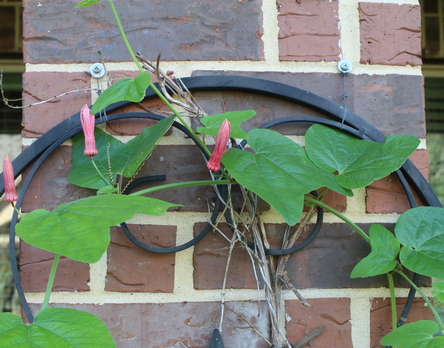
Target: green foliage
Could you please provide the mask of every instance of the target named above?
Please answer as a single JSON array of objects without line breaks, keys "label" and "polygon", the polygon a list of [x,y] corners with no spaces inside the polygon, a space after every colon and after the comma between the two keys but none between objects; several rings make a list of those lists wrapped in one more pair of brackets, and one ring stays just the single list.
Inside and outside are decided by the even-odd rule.
[{"label": "green foliage", "polygon": [[397,223],[395,229],[395,234],[400,243],[403,244],[400,254],[400,260],[403,265],[409,269],[420,274],[441,279],[444,279],[444,209],[437,207],[419,207],[409,210],[402,214]]},{"label": "green foliage", "polygon": [[438,330],[438,326],[435,322],[427,320],[422,320],[412,323],[406,324],[394,330],[383,338],[379,343],[382,345],[392,346],[402,348],[440,348],[444,347],[444,337],[440,336],[434,337]]},{"label": "green foliage", "polygon": [[75,8],[81,8],[91,6],[100,2],[102,0],[84,0],[77,4]]},{"label": "green foliage", "polygon": [[370,184],[375,180],[382,178],[400,168],[410,154],[416,149],[420,142],[417,138],[407,135],[397,135],[387,136],[382,144],[380,143],[362,140],[357,139],[349,135],[322,125],[317,124],[310,127],[306,134],[306,146],[308,155],[315,165],[324,170],[332,173],[338,170],[339,174],[335,177],[339,184],[346,188],[353,189],[364,187]]},{"label": "green foliage", "polygon": [[242,122],[246,121],[251,118],[256,114],[254,110],[246,110],[242,111],[228,112],[220,114],[203,117],[200,121],[205,127],[197,127],[196,131],[200,133],[209,135],[216,136],[222,123],[226,118],[230,123],[231,129],[230,133],[230,137],[234,138],[243,139],[249,138],[246,132],[239,128]]},{"label": "green foliage", "polygon": [[383,274],[389,272],[395,268],[397,264],[396,259],[400,249],[400,244],[391,232],[381,225],[375,224],[370,227],[369,233],[371,249],[372,249],[371,253],[360,261],[354,268],[351,274],[351,278],[364,277],[368,277]]},{"label": "green foliage", "polygon": [[158,216],[164,214],[167,209],[176,205],[155,199],[141,196],[131,196],[111,194],[103,194],[59,205],[53,212],[42,209],[37,209],[23,217],[16,227],[16,234],[26,242],[42,249],[65,256],[78,261],[92,263],[98,261],[106,250],[110,242],[109,227],[123,222],[133,217],[135,213],[139,213]]},{"label": "green foliage", "polygon": [[99,111],[116,102],[123,101],[140,102],[145,96],[146,89],[151,84],[151,75],[145,72],[141,72],[133,79],[126,78],[118,81],[103,91],[92,107],[92,113],[96,115]]},{"label": "green foliage", "polygon": [[275,131],[264,129],[254,129],[249,132],[249,145],[256,152],[254,153],[238,149],[230,149],[223,157],[222,162],[231,174],[241,185],[257,194],[279,212],[289,225],[293,225],[298,222],[302,213],[304,198],[305,194],[324,186],[342,194],[352,196],[351,191],[345,189],[338,184],[332,174],[324,171],[313,165],[306,155],[305,151],[302,147]]},{"label": "green foliage", "polygon": [[[72,169],[68,176],[68,180],[73,184],[83,187],[94,189],[101,189],[112,184],[110,179],[109,166],[110,161],[113,180],[115,182],[117,174],[130,178],[135,174],[140,166],[151,153],[161,138],[170,127],[174,121],[174,117],[168,117],[151,126],[144,129],[141,134],[125,144],[96,127],[95,134],[97,147],[100,153],[94,157],[94,161],[102,175],[99,174],[91,162],[89,157],[83,155],[84,147],[84,137],[81,133],[74,137],[72,151]],[[108,163],[108,154],[106,150],[109,146],[110,150],[109,157]]]},{"label": "green foliage", "polygon": [[113,340],[104,323],[96,316],[89,313],[74,309],[60,308],[47,308],[40,311],[36,317],[34,323],[30,325],[26,325],[21,322],[21,318],[11,313],[0,313],[0,348],[9,348],[13,347],[22,348],[45,347],[65,347],[88,348],[92,347],[103,348],[110,348],[115,347]]}]

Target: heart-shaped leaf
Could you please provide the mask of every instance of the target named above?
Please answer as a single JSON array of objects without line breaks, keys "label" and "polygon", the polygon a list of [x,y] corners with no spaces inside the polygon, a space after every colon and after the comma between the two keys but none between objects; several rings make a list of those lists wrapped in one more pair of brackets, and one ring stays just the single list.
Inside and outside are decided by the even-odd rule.
[{"label": "heart-shaped leaf", "polygon": [[43,347],[65,347],[88,348],[93,347],[110,348],[115,347],[113,340],[104,323],[96,316],[89,313],[74,309],[62,308],[47,308],[40,311],[31,325],[26,325],[22,323],[20,317],[16,316],[11,313],[0,313],[0,347],[18,347],[22,348]]},{"label": "heart-shaped leaf", "polygon": [[395,259],[399,252],[400,248],[400,244],[391,232],[381,225],[374,224],[369,228],[369,233],[371,249],[371,253],[360,261],[354,268],[351,274],[351,278],[364,277],[368,277],[386,273],[391,271],[396,267],[396,263]]},{"label": "heart-shaped leaf", "polygon": [[305,142],[308,155],[315,165],[324,170],[330,172],[338,171],[340,173],[335,177],[339,184],[346,188],[353,189],[364,187],[370,184],[375,180],[383,178],[401,167],[408,157],[416,149],[419,144],[419,139],[408,135],[397,135],[387,136],[382,144],[380,143],[357,139],[340,131],[318,124],[310,127],[306,134]]},{"label": "heart-shaped leaf", "polygon": [[81,2],[77,4],[75,8],[81,8],[90,6],[100,2],[102,0],[85,0],[81,1]]},{"label": "heart-shaped leaf", "polygon": [[53,212],[41,209],[35,210],[23,217],[16,227],[16,232],[18,236],[28,243],[39,248],[68,257],[74,260],[90,263],[97,262],[106,250],[110,242],[109,227],[123,222],[133,217],[135,213],[160,216],[170,207],[178,206],[159,200],[141,196],[131,196],[112,194],[103,194],[59,205]]},{"label": "heart-shaped leaf", "polygon": [[252,110],[247,110],[241,111],[228,112],[220,114],[208,116],[201,118],[200,121],[205,127],[197,127],[196,131],[202,134],[206,134],[216,136],[222,123],[226,118],[230,123],[231,129],[230,133],[230,137],[234,138],[243,139],[247,139],[248,136],[246,132],[241,129],[240,128],[241,123],[255,116],[256,112]]},{"label": "heart-shaped leaf", "polygon": [[396,224],[395,229],[395,234],[398,240],[403,246],[400,253],[400,260],[403,265],[414,272],[424,275],[441,279],[444,279],[444,248],[441,246],[444,245],[444,209],[439,207],[417,207],[407,211],[401,215]]},{"label": "heart-shaped leaf", "polygon": [[444,336],[439,336],[435,337],[433,336],[438,330],[438,324],[433,321],[427,320],[422,320],[415,322],[406,324],[397,328],[383,338],[380,342],[381,345],[403,348],[435,348],[444,347]]},{"label": "heart-shaped leaf", "polygon": [[152,81],[149,73],[145,72],[141,72],[133,79],[127,78],[121,79],[103,91],[94,104],[91,111],[94,115],[113,103],[121,101],[140,102],[145,96],[146,90]]},{"label": "heart-shaped leaf", "polygon": [[253,191],[278,211],[289,225],[293,225],[297,223],[302,213],[304,198],[305,194],[324,186],[342,194],[352,196],[351,191],[343,188],[336,181],[333,175],[317,168],[308,158],[303,148],[284,136],[274,131],[265,129],[254,129],[249,132],[249,145],[256,153],[231,148],[222,158],[222,162],[234,178],[247,189]]},{"label": "heart-shaped leaf", "polygon": [[[168,117],[151,126],[144,129],[141,134],[125,144],[108,134],[98,128],[95,129],[95,135],[97,147],[100,153],[94,157],[94,161],[101,174],[98,173],[89,157],[83,155],[84,147],[84,139],[83,134],[79,134],[74,137],[72,149],[72,169],[68,176],[68,180],[74,184],[83,187],[95,189],[100,189],[110,184],[109,162],[114,182],[118,173],[126,177],[132,177],[137,171],[140,166],[150,154],[161,138],[171,126],[174,121],[174,117]],[[109,161],[108,160],[108,146],[109,148]]]}]

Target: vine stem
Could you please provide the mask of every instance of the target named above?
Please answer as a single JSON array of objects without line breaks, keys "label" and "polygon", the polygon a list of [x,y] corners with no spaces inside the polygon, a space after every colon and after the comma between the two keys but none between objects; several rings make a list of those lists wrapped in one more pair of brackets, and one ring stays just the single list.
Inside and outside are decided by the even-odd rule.
[{"label": "vine stem", "polygon": [[91,161],[96,170],[100,176],[109,186],[113,187],[113,185],[108,181],[107,181],[100,171],[92,158],[91,157]]},{"label": "vine stem", "polygon": [[[150,79],[149,87],[151,87],[157,95],[162,101],[173,113],[177,117],[184,127],[188,130],[199,143],[207,154],[211,155],[211,153],[206,146],[199,137],[197,137],[195,133],[188,124],[174,107],[159,90]],[[140,63],[137,59],[131,46],[128,40],[125,32],[116,9],[114,5],[113,0],[108,0],[112,11],[115,18],[121,35],[123,39],[128,51],[140,72],[145,72]]]},{"label": "vine stem", "polygon": [[329,211],[338,217],[346,223],[362,236],[362,238],[364,238],[366,242],[370,243],[370,239],[368,235],[358,226],[344,215],[342,214],[338,211],[324,203],[312,197],[308,196],[304,196],[304,200],[309,203],[314,204],[320,207]]},{"label": "vine stem", "polygon": [[395,288],[394,284],[393,275],[392,273],[386,273],[388,280],[390,292],[391,307],[392,317],[392,327],[394,330],[397,326],[397,314],[396,303]]},{"label": "vine stem", "polygon": [[54,258],[49,277],[48,281],[44,300],[42,304],[42,310],[46,308],[49,302],[49,301],[53,286],[56,272],[59,261],[61,255],[60,254],[56,254]]},{"label": "vine stem", "polygon": [[442,332],[444,329],[444,324],[441,318],[437,312],[435,308],[429,299],[415,283],[406,275],[402,271],[395,269],[393,271],[399,274],[417,291],[425,301],[433,313]]},{"label": "vine stem", "polygon": [[15,202],[11,202],[12,207],[14,210],[14,212],[15,210],[20,218],[24,217],[23,216],[22,213],[18,210],[14,203]]},{"label": "vine stem", "polygon": [[167,189],[183,187],[192,186],[213,185],[233,184],[233,182],[229,180],[220,180],[216,181],[212,180],[208,180],[206,181],[192,181],[180,183],[177,183],[162,185],[146,189],[130,194],[131,195],[137,196],[145,194],[159,191]]}]

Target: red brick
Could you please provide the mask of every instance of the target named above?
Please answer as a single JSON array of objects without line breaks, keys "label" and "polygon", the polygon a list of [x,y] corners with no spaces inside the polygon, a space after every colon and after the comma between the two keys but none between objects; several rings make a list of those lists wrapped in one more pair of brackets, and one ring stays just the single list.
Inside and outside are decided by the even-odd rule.
[{"label": "red brick", "polygon": [[[366,188],[366,205],[368,213],[402,213],[411,208],[407,198],[398,178],[395,174],[392,174],[387,177],[374,182]],[[416,150],[410,157],[410,158],[424,176],[428,178],[428,154],[427,150]],[[420,205],[422,205],[417,194],[415,193],[416,202]]]},{"label": "red brick", "polygon": [[[221,302],[215,302],[188,302],[159,304],[149,303],[119,304],[78,304],[74,305],[58,304],[51,307],[74,308],[94,314],[104,321],[115,341],[117,347],[124,348],[148,347],[152,348],[181,347],[208,348],[211,337],[214,329],[219,327],[221,312]],[[268,348],[269,346],[248,324],[253,325],[269,341],[269,317],[266,313],[265,305],[252,300],[244,302],[227,302],[228,305],[235,313],[225,308],[221,337],[225,347],[241,347],[256,348]],[[35,311],[40,310],[40,305],[31,304],[31,308]]]},{"label": "red brick", "polygon": [[[172,292],[174,289],[174,275],[175,253],[163,254],[158,254],[141,249],[130,241],[124,234],[121,228],[117,227],[111,227],[111,243],[108,249],[108,264],[105,291],[130,292]],[[143,243],[156,247],[171,247],[175,245],[176,231],[176,226],[140,225],[135,225],[129,224],[128,226],[131,232]]]},{"label": "red brick", "polygon": [[[135,191],[152,186],[198,180],[211,180],[203,157],[200,150],[195,146],[184,145],[180,146],[164,145],[158,145],[138,173],[138,177],[157,175],[165,175],[167,180],[160,182],[142,184],[135,189]],[[212,186],[190,186],[160,191],[149,195],[149,196],[177,204],[182,204],[182,207],[172,208],[176,211],[196,211],[207,212],[213,209],[214,203],[216,199],[216,195]]]},{"label": "red brick", "polygon": [[359,2],[361,46],[361,63],[389,65],[421,65],[421,15],[420,6],[406,4],[402,5],[392,4]]},{"label": "red brick", "polygon": [[[349,74],[347,78],[347,108],[369,122],[386,135],[397,134],[408,134],[418,137],[425,137],[425,124],[423,82],[423,76],[389,74],[385,75],[357,75]],[[205,112],[209,115],[228,111],[247,110],[256,110],[256,116],[242,124],[243,129],[247,131],[260,126],[265,123],[282,117],[293,116],[312,116],[323,117],[320,112],[307,107],[266,96],[243,92],[213,92],[197,92],[193,94]],[[344,81],[340,74],[314,73],[295,73],[224,71],[205,70],[192,72],[194,76],[213,75],[232,75],[254,77],[287,84],[318,95],[340,105],[344,104],[342,98],[344,87]],[[284,135],[304,134],[307,126],[299,124],[272,127]]]},{"label": "red brick", "polygon": [[[69,183],[67,177],[71,169],[71,147],[61,146],[54,151],[40,168],[33,179],[26,194],[22,207],[22,212],[28,212],[37,208],[42,209],[52,210],[61,204],[69,202],[92,195],[94,191],[77,186]],[[24,180],[29,172],[29,170],[24,173]]]},{"label": "red brick", "polygon": [[279,0],[278,4],[279,16],[278,14],[279,30],[279,59],[285,61],[338,61],[340,53],[339,44],[340,34],[338,24],[338,1],[317,0],[305,1]]},{"label": "red brick", "polygon": [[[22,241],[20,244],[20,275],[23,288],[25,292],[42,292],[46,291],[47,282],[52,265],[54,254],[30,245]],[[89,264],[71,260],[65,257],[61,257],[58,266],[53,287],[53,291],[89,291]]]},{"label": "red brick", "polygon": [[[153,62],[160,52],[163,60],[261,60],[263,55],[262,32],[262,1],[239,1],[231,2],[186,0],[186,1],[152,2],[115,3],[116,8],[134,51],[139,51]],[[23,17],[24,25],[23,34],[24,38],[23,53],[25,63],[70,63],[108,61],[131,61],[130,56],[121,37],[113,15],[107,2],[102,2],[87,8],[74,9],[73,3],[50,0],[42,6],[37,6],[32,0],[25,0]]]},{"label": "red brick", "polygon": [[[84,104],[90,104],[90,90],[71,93],[46,103],[30,107],[23,108],[23,121],[24,129],[22,133],[24,137],[38,137],[65,119],[80,111]],[[22,105],[27,105],[40,102],[68,92],[85,89],[90,89],[90,76],[85,72],[77,72],[73,73],[61,72],[26,72],[23,76],[24,89],[23,94],[24,100]]]},{"label": "red brick", "polygon": [[[212,289],[221,289],[227,264],[230,244],[219,232],[213,230],[209,232],[207,236],[194,247],[193,263],[194,267],[194,271],[193,276],[195,289],[201,290]],[[257,284],[254,275],[249,257],[244,248],[237,243],[234,248],[231,255],[226,282],[226,288],[256,288]],[[231,239],[232,233],[227,225],[223,224],[218,226],[227,238]],[[206,223],[199,223],[194,225],[194,234],[196,235],[205,227]]]},{"label": "red brick", "polygon": [[[335,209],[340,212],[344,212],[346,208],[346,196],[340,194],[334,191],[329,190],[326,195],[322,202]],[[310,209],[306,206],[305,205],[304,211],[308,211]],[[321,193],[321,189],[316,192]]]},{"label": "red brick", "polygon": [[[371,307],[370,318],[371,322],[370,326],[371,340],[370,348],[380,348],[379,342],[384,336],[392,331],[390,299],[374,298],[371,303],[372,309]],[[433,315],[430,309],[424,306],[424,300],[417,297],[414,301],[406,322],[407,323],[419,320],[433,320]],[[402,311],[406,300],[405,298],[397,298],[397,310],[398,318]]]},{"label": "red brick", "polygon": [[[305,248],[291,255],[286,268],[289,279],[297,289],[316,288],[354,288],[387,287],[387,278],[383,275],[374,277],[351,279],[350,275],[354,267],[359,261],[370,253],[370,246],[355,232],[345,224],[330,224],[324,223],[318,235],[314,241]],[[194,285],[196,289],[220,289],[222,285],[229,251],[229,242],[217,232],[211,231],[206,237],[195,246],[193,259],[194,271]],[[227,278],[227,288],[253,288],[257,286],[250,260],[245,250],[238,243],[233,250]],[[283,224],[266,224],[265,228],[271,248],[280,248],[287,225]],[[309,225],[302,233],[296,244],[300,243],[307,239],[313,229],[313,225]],[[231,231],[223,224],[221,229],[227,237],[231,239]],[[396,286],[406,286],[406,282],[399,277],[395,277]],[[195,224],[195,234],[201,231],[205,223]],[[421,280],[421,286],[426,286],[430,283],[424,276]],[[359,224],[364,231],[368,231],[370,224]],[[387,228],[392,229],[393,225],[383,224]]]},{"label": "red brick", "polygon": [[314,307],[310,308],[303,305],[297,300],[286,301],[286,306],[287,314],[290,319],[286,321],[287,337],[290,342],[295,343],[307,334],[307,333],[324,324],[325,328],[322,334],[313,340],[313,347],[352,347],[350,316],[350,299],[346,298],[326,298],[322,299],[309,299],[308,302]]}]

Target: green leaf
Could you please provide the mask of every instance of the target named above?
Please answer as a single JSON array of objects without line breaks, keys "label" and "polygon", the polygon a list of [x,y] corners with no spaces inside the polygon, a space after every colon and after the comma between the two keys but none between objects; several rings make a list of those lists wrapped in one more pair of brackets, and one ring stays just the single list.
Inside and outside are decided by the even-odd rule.
[{"label": "green leaf", "polygon": [[351,274],[351,278],[368,277],[386,273],[391,271],[396,267],[396,263],[395,259],[399,252],[400,248],[400,244],[391,232],[381,225],[373,224],[370,228],[369,233],[371,249],[371,253],[360,261],[354,268]]},{"label": "green leaf", "polygon": [[252,110],[247,110],[243,111],[239,111],[229,112],[204,117],[199,121],[206,127],[197,127],[196,131],[202,134],[206,134],[214,136],[217,136],[220,126],[226,118],[230,123],[231,126],[230,137],[240,139],[247,139],[248,136],[246,132],[241,129],[240,128],[241,123],[255,116],[256,112]]},{"label": "green leaf", "polygon": [[150,85],[151,79],[150,75],[145,72],[141,72],[133,79],[125,78],[118,81],[106,89],[99,97],[94,104],[91,111],[94,115],[111,104],[116,102],[123,101],[140,102],[145,96],[146,89]]},{"label": "green leaf", "polygon": [[444,281],[438,281],[432,283],[432,292],[435,297],[441,302],[444,302]]},{"label": "green leaf", "polygon": [[33,324],[29,325],[22,324],[20,317],[14,315],[10,313],[0,313],[0,348],[12,347],[21,348],[44,347],[66,347],[85,348],[96,347],[111,348],[116,346],[105,324],[96,316],[89,313],[74,309],[62,308],[47,308],[40,311],[36,317]]},{"label": "green leaf", "polygon": [[305,194],[324,186],[345,195],[352,196],[351,191],[343,188],[335,181],[333,174],[320,170],[309,160],[303,148],[284,136],[274,131],[265,129],[254,129],[249,132],[249,144],[255,153],[237,149],[230,149],[222,158],[223,163],[230,173],[241,185],[257,194],[279,212],[288,224],[293,225],[297,223],[302,213],[304,198]]},{"label": "green leaf", "polygon": [[73,184],[83,187],[94,189],[99,189],[110,185],[110,179],[107,149],[109,145],[110,161],[113,180],[114,182],[118,173],[129,178],[134,176],[140,166],[150,154],[161,138],[170,127],[174,121],[174,117],[168,117],[151,126],[144,129],[141,134],[125,144],[96,127],[95,132],[96,142],[99,154],[93,158],[102,176],[99,175],[88,156],[83,156],[84,146],[84,135],[80,133],[74,137],[72,149],[72,169],[68,176],[68,180]]},{"label": "green leaf", "polygon": [[383,337],[379,344],[383,345],[404,348],[435,348],[444,347],[444,336],[432,337],[438,330],[438,324],[433,321],[427,320],[422,320],[417,322],[409,323],[397,328],[390,333]]},{"label": "green leaf", "polygon": [[339,174],[336,177],[337,182],[346,188],[353,189],[364,187],[370,184],[375,180],[380,179],[400,168],[411,153],[416,149],[419,144],[419,139],[409,135],[397,135],[387,136],[382,144],[380,143],[357,139],[349,135],[322,125],[317,124],[310,127],[306,134],[305,141],[308,155],[315,165],[324,170],[332,173],[338,170]]},{"label": "green leaf", "polygon": [[135,213],[159,216],[165,213],[168,208],[178,206],[159,200],[141,196],[131,196],[111,194],[103,194],[59,205],[53,212],[41,209],[35,210],[23,217],[16,227],[17,235],[29,244],[48,251],[66,256],[74,260],[90,263],[97,262],[106,250],[110,242],[109,227],[123,222],[133,217]]},{"label": "green leaf", "polygon": [[81,1],[81,2],[77,4],[75,8],[80,8],[87,7],[98,3],[102,0],[85,0]]},{"label": "green leaf", "polygon": [[403,265],[414,272],[424,275],[441,279],[444,279],[444,242],[444,209],[440,207],[417,207],[404,212],[399,219],[395,227],[395,234],[398,240],[403,246],[400,253],[400,260]]}]

